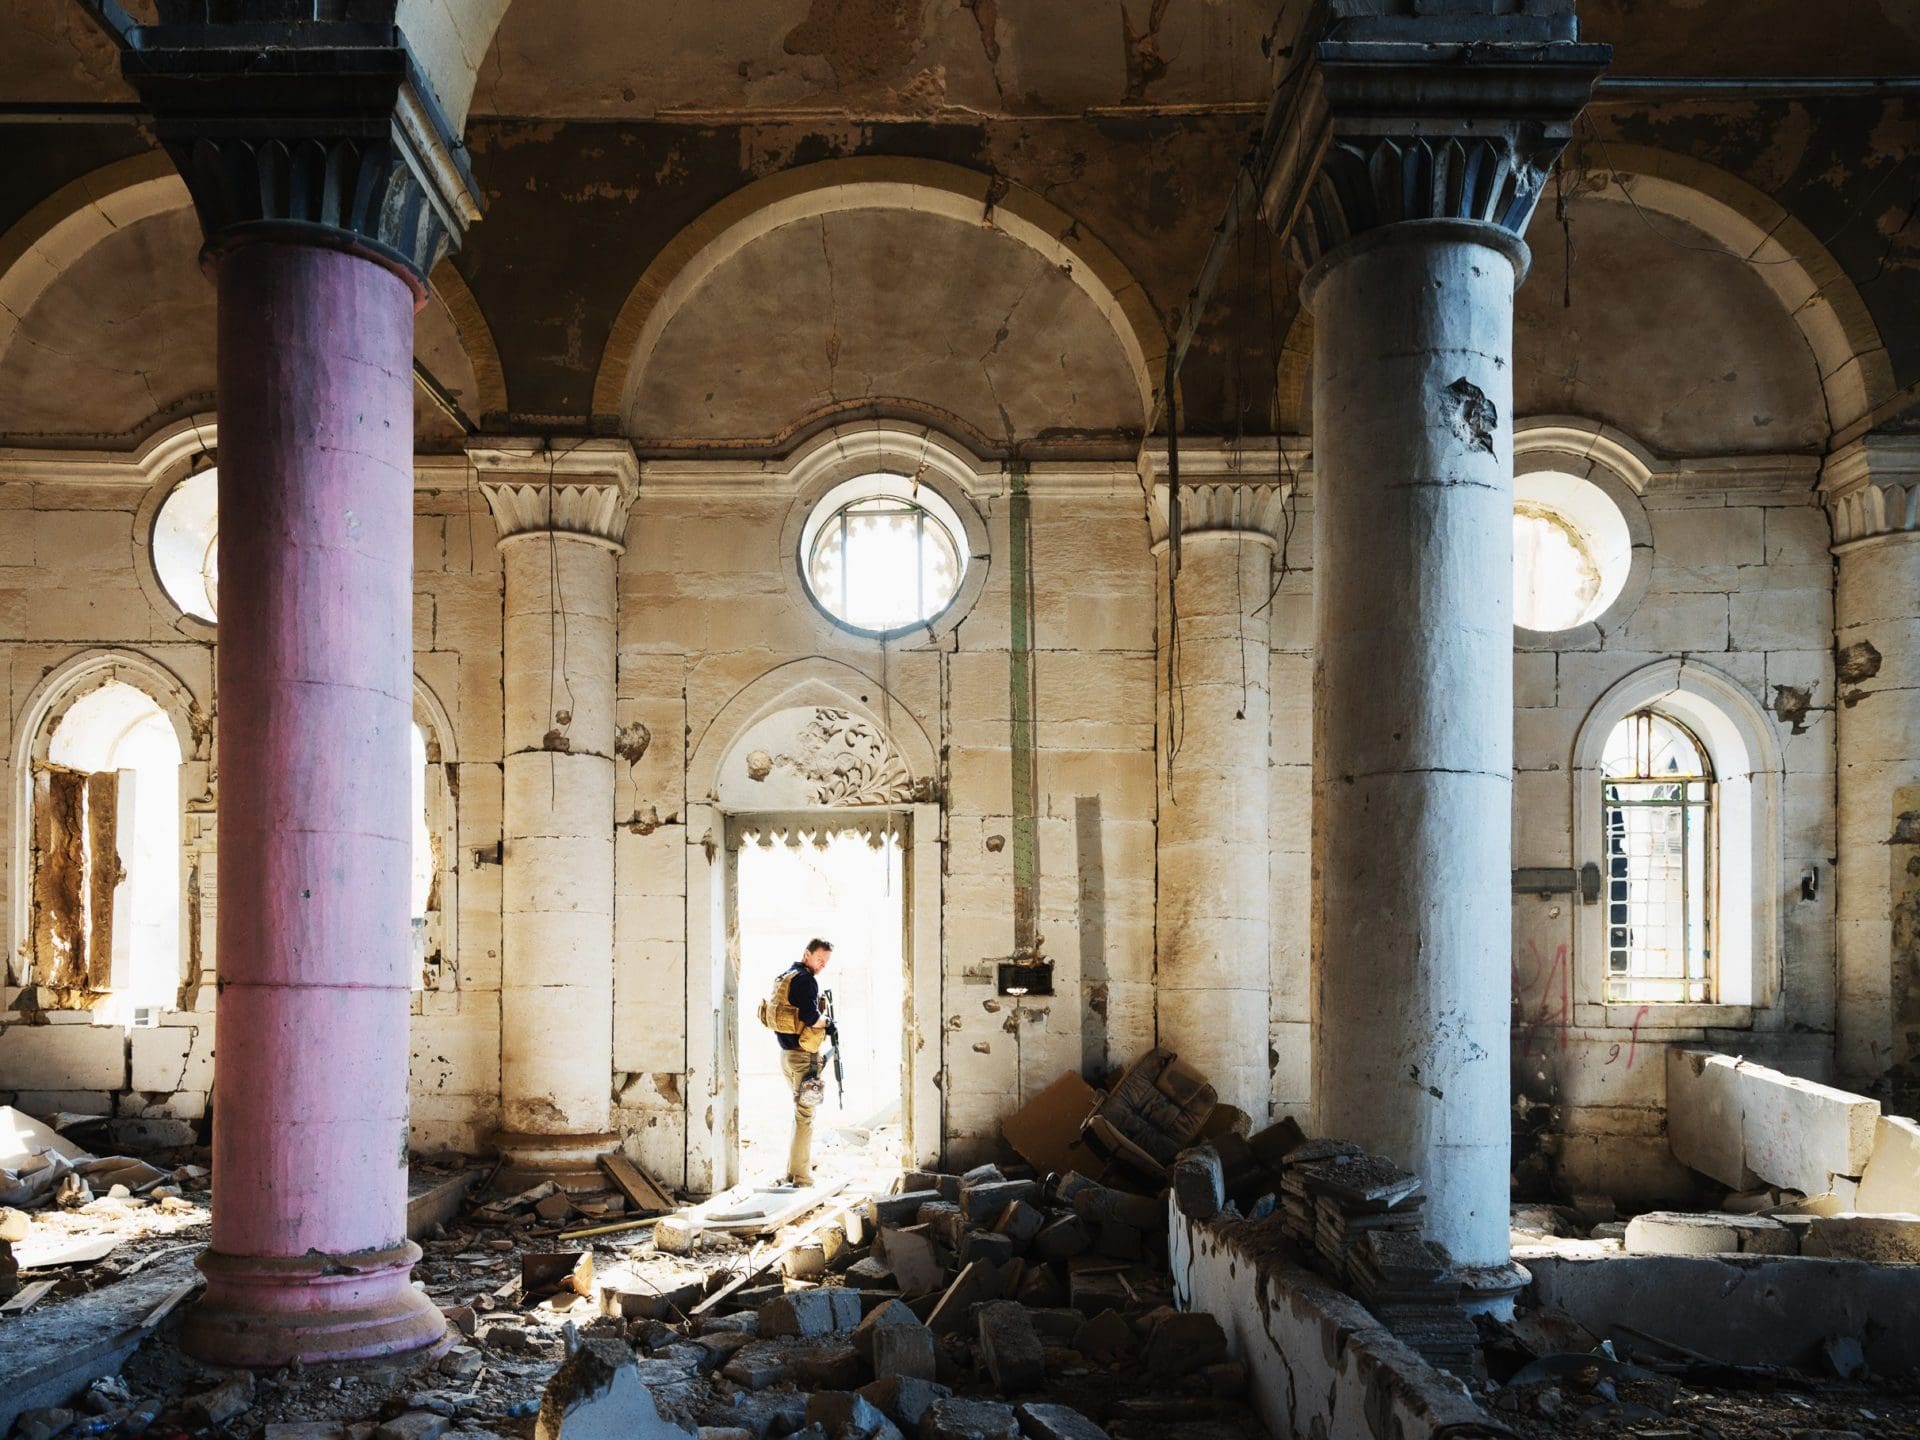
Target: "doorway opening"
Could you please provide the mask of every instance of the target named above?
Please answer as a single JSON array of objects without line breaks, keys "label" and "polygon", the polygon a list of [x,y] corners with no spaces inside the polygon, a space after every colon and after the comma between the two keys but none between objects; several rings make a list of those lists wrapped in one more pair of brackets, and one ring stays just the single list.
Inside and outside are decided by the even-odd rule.
[{"label": "doorway opening", "polygon": [[795,1107],[774,1038],[757,1020],[758,1005],[815,936],[832,942],[832,958],[818,979],[822,993],[831,993],[840,1036],[844,1094],[830,1061],[822,1067],[827,1097],[815,1112],[812,1157],[815,1180],[854,1179],[900,1166],[904,1090],[903,1019],[908,1010],[905,816],[868,816],[854,822],[825,817],[783,821],[736,816],[737,870],[732,888],[737,942],[738,1176],[754,1186],[785,1175]]}]

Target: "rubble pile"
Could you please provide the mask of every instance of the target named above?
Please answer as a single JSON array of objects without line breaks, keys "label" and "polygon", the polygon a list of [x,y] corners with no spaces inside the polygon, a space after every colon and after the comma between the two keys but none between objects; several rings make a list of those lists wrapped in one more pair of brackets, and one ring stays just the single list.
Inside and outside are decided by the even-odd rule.
[{"label": "rubble pile", "polygon": [[[1221,1209],[1248,1220],[1274,1216],[1274,1224],[1302,1258],[1358,1299],[1397,1337],[1433,1365],[1470,1380],[1478,1370],[1478,1331],[1461,1303],[1461,1287],[1451,1272],[1451,1257],[1423,1234],[1425,1198],[1419,1177],[1351,1143],[1333,1139],[1307,1139],[1293,1120],[1284,1120],[1253,1136],[1224,1133],[1181,1158],[1176,1173],[1194,1173],[1217,1162]],[[1194,1219],[1208,1219],[1214,1212],[1202,1198],[1197,1207],[1182,1187],[1182,1208]]]}]

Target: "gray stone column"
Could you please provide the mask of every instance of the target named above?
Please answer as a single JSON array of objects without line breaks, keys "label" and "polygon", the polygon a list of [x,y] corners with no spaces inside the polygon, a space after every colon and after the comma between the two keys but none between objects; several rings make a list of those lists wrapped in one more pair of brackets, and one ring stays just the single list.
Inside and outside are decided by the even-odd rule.
[{"label": "gray stone column", "polygon": [[611,1125],[617,569],[638,468],[625,442],[585,442],[555,456],[497,449],[470,452],[485,477],[480,485],[498,523],[504,576],[504,759],[501,1032],[502,1131],[493,1138],[516,1179],[538,1176],[598,1185],[597,1158],[618,1143]]},{"label": "gray stone column", "polygon": [[1270,622],[1275,525],[1286,492],[1276,478],[1180,485],[1179,564],[1169,607],[1167,582],[1174,551],[1169,486],[1155,489],[1155,552],[1159,562],[1157,916],[1157,1040],[1206,1073],[1223,1101],[1238,1107],[1263,1126],[1270,1110],[1269,882]]},{"label": "gray stone column", "polygon": [[1834,529],[1837,722],[1836,1069],[1845,1080],[1865,1084],[1895,1067],[1910,1069],[1920,1049],[1920,438],[1867,436],[1829,458],[1821,481]]},{"label": "gray stone column", "polygon": [[1428,1193],[1427,1228],[1481,1302],[1498,1305],[1520,1282],[1508,1251],[1511,712],[1512,313],[1528,254],[1519,237],[1607,50],[1571,43],[1572,16],[1543,17],[1541,44],[1476,43],[1473,15],[1424,16],[1421,6],[1340,4],[1333,39],[1318,45],[1300,125],[1326,139],[1313,170],[1279,169],[1265,199],[1309,271],[1302,294],[1314,320],[1315,583],[1313,1131],[1358,1142],[1421,1175]]}]

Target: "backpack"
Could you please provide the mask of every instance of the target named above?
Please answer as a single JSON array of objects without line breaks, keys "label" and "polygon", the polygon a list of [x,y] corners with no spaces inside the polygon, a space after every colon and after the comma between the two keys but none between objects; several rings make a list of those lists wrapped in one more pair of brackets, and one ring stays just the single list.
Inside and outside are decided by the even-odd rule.
[{"label": "backpack", "polygon": [[820,1032],[809,1032],[801,1020],[798,1009],[788,998],[795,971],[791,968],[781,973],[775,982],[769,995],[758,1003],[756,1014],[761,1024],[779,1034],[800,1036],[800,1049],[810,1052],[819,1050],[824,1037]]}]

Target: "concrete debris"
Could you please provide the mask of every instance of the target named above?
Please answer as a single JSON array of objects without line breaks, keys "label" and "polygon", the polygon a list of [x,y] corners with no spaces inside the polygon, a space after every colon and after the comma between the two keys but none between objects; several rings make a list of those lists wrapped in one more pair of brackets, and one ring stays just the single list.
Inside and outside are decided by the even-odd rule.
[{"label": "concrete debris", "polygon": [[587,1339],[566,1358],[544,1389],[535,1426],[535,1440],[691,1440],[691,1432],[662,1418],[649,1389],[643,1384],[632,1351],[621,1341]]},{"label": "concrete debris", "polygon": [[1046,1379],[1044,1352],[1026,1308],[1014,1301],[1001,1300],[981,1304],[976,1313],[978,1341],[982,1357],[996,1388],[1003,1394],[1014,1394],[1037,1389]]},{"label": "concrete debris", "polygon": [[1064,1405],[1036,1403],[1017,1406],[1016,1414],[1024,1435],[1030,1440],[1108,1440],[1107,1432],[1079,1412]]},{"label": "concrete debris", "polygon": [[1012,1406],[995,1402],[951,1397],[935,1401],[924,1415],[920,1426],[922,1440],[1020,1440],[1020,1425]]}]

